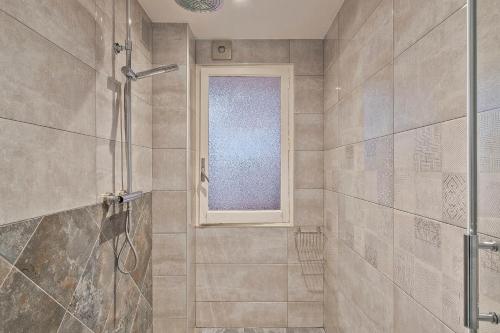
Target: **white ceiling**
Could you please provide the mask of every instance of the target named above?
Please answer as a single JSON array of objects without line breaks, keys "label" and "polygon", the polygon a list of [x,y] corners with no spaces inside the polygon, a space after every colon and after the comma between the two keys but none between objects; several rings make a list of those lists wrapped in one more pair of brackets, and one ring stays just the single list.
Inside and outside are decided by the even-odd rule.
[{"label": "white ceiling", "polygon": [[139,0],[149,16],[155,22],[189,23],[194,34],[199,39],[322,39],[344,0],[224,0],[224,6],[215,13],[193,13],[183,9],[176,4],[174,0]]}]

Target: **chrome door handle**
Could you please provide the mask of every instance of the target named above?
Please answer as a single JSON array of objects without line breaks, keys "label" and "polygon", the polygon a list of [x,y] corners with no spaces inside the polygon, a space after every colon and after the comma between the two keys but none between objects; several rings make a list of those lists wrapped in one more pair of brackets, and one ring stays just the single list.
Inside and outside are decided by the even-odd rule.
[{"label": "chrome door handle", "polygon": [[201,178],[201,182],[210,182],[205,170],[205,158],[202,158],[201,161],[201,172],[200,176]]}]

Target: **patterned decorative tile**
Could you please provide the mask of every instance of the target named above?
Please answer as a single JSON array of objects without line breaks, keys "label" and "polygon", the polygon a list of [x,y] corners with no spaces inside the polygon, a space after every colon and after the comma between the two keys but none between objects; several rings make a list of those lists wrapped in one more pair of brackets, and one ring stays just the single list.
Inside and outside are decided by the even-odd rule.
[{"label": "patterned decorative tile", "polygon": [[17,258],[32,235],[41,219],[42,218],[37,218],[28,220],[9,224],[0,227],[0,254],[11,263],[13,264]]},{"label": "patterned decorative tile", "polygon": [[455,221],[461,224],[465,224],[467,216],[466,192],[467,188],[466,178],[461,174],[443,173],[443,187],[442,191],[443,199],[443,220],[446,222],[450,222]]},{"label": "patterned decorative tile", "polygon": [[431,126],[419,129],[415,131],[416,138],[416,142],[414,156],[415,171],[420,172],[426,172],[441,171],[442,163],[441,132],[441,128],[438,126]]},{"label": "patterned decorative tile", "polygon": [[441,247],[441,230],[440,225],[427,219],[417,216],[416,215],[414,225],[414,234],[416,239],[420,240],[429,244],[434,247],[439,248]]},{"label": "patterned decorative tile", "polygon": [[478,133],[479,139],[478,146],[479,172],[484,173],[496,173],[500,172],[500,114],[499,109],[495,111],[482,112],[478,116],[478,127],[479,125]]}]

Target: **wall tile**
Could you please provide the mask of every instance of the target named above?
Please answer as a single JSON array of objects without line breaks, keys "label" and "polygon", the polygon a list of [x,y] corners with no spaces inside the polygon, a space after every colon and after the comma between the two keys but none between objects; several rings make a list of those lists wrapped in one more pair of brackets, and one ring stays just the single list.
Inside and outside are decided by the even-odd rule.
[{"label": "wall tile", "polygon": [[330,108],[325,110],[324,119],[324,137],[323,141],[325,150],[331,149],[340,146],[340,140],[339,117],[339,103]]},{"label": "wall tile", "polygon": [[177,319],[173,318],[173,319],[154,317],[153,324],[155,333],[186,333],[187,331],[186,319]]},{"label": "wall tile", "polygon": [[123,89],[123,85],[117,78],[116,80],[106,74],[96,72],[96,86],[95,127],[96,137],[122,142],[126,141],[125,137],[124,120],[124,111],[122,107],[122,96],[121,89]]},{"label": "wall tile", "polygon": [[288,302],[288,327],[323,327],[323,306],[322,302]]},{"label": "wall tile", "polygon": [[0,319],[2,323],[2,328],[8,332],[32,332],[37,333],[56,332],[64,315],[65,310],[32,282],[16,269],[13,269],[0,289]]},{"label": "wall tile", "polygon": [[323,226],[323,190],[317,189],[297,189],[294,193],[294,224],[297,226]]},{"label": "wall tile", "polygon": [[394,287],[394,332],[421,333],[452,333],[453,331],[446,326],[427,310],[406,294],[397,287]]},{"label": "wall tile", "polygon": [[138,145],[151,148],[153,147],[152,138],[152,121],[153,117],[152,106],[143,101],[142,99],[132,95],[132,130],[132,142],[134,145]]},{"label": "wall tile", "polygon": [[140,297],[140,299],[137,308],[133,326],[131,332],[134,333],[153,333],[153,323],[152,318],[153,316],[152,309],[144,297]]},{"label": "wall tile", "polygon": [[150,192],[152,189],[152,149],[146,147],[136,146],[132,146],[133,186],[133,190],[141,190],[145,192]]},{"label": "wall tile", "polygon": [[499,36],[500,26],[498,18],[500,14],[500,8],[494,0],[486,0],[478,4],[478,17],[477,22],[478,44],[478,109],[481,111],[500,107],[500,101],[497,93],[500,86],[499,73],[500,69],[500,65],[497,60],[500,53],[500,47]]},{"label": "wall tile", "polygon": [[181,108],[176,110],[163,107],[153,107],[153,144],[155,148],[186,148],[187,144],[187,122],[188,122],[186,110]]},{"label": "wall tile", "polygon": [[393,32],[392,17],[392,0],[383,0],[377,8],[352,38],[347,40],[342,37],[342,22],[341,25],[341,41],[340,68],[341,68],[339,81],[341,89],[340,93],[342,97],[392,61]]},{"label": "wall tile", "polygon": [[94,2],[86,0],[74,0],[66,1],[60,5],[54,5],[45,1],[42,2],[38,1],[19,2],[15,0],[4,0],[0,6],[0,8],[35,31],[92,67],[95,67],[95,6]]},{"label": "wall tile", "polygon": [[99,332],[103,330],[110,310],[114,302],[114,277],[119,279],[119,276],[115,276],[115,256],[112,248],[110,242],[98,242],[94,248],[81,279],[73,295],[71,302],[68,307],[72,314],[85,324],[88,327],[94,331]]},{"label": "wall tile", "polygon": [[295,113],[323,113],[323,76],[294,76],[294,91],[295,97],[294,108]]},{"label": "wall tile", "polygon": [[462,250],[463,229],[429,219],[394,210],[394,246],[395,250],[394,271],[394,279],[396,284],[450,327],[458,332],[462,326],[462,307],[463,301],[462,297],[463,255]]},{"label": "wall tile", "polygon": [[391,134],[393,130],[393,64],[387,66],[366,81],[343,99],[337,106],[338,118],[339,144],[344,145],[371,139]]},{"label": "wall tile", "polygon": [[[16,267],[55,298],[64,306],[68,305],[89,257],[98,235],[99,229],[95,219],[95,209],[88,207],[43,217],[35,233],[26,246],[16,263]],[[47,265],[48,262],[57,262],[57,265]]]},{"label": "wall tile", "polygon": [[[479,279],[480,309],[486,312],[495,310],[487,310],[490,309],[498,309],[500,305],[500,295],[497,290],[496,286],[500,275],[500,257],[498,253],[487,251],[480,251],[479,258],[480,272]],[[481,325],[479,332],[484,333],[492,333],[498,328],[493,325],[485,325]],[[480,235],[480,241],[494,241],[499,242],[500,240],[488,236]]]},{"label": "wall tile", "polygon": [[[2,32],[0,39],[0,45],[5,50],[1,56],[0,61],[9,66],[5,66],[4,73],[0,79],[0,97],[3,102],[0,111],[1,117],[57,128],[90,135],[95,135],[95,71],[91,68],[4,13],[0,13],[0,28]],[[47,76],[50,76],[50,84],[47,84]]]},{"label": "wall tile", "polygon": [[1,196],[6,199],[0,208],[0,224],[19,220],[89,204],[95,203],[95,139],[90,137],[31,125],[7,120],[0,120],[0,144],[3,149],[3,160],[0,164],[0,180]]},{"label": "wall tile", "polygon": [[295,163],[294,168],[295,173],[294,178],[295,188],[299,189],[314,188],[318,189],[323,187],[323,153],[314,151],[297,151],[294,153],[295,157]]},{"label": "wall tile", "polygon": [[153,277],[154,292],[153,297],[154,320],[168,318],[186,318],[186,276],[171,276],[169,277]]},{"label": "wall tile", "polygon": [[181,65],[185,65],[187,62],[187,36],[188,24],[182,23],[153,23],[153,56],[152,60],[153,64],[170,64],[175,63]]},{"label": "wall tile", "polygon": [[287,262],[287,228],[200,228],[196,230],[196,263],[211,263],[268,264],[282,264]]},{"label": "wall tile", "polygon": [[459,226],[465,226],[466,216],[466,133],[466,127],[465,118],[460,119],[401,133],[395,135],[394,167],[395,171],[395,207],[399,209],[450,223]]},{"label": "wall tile", "polygon": [[32,219],[0,226],[0,255],[12,264],[14,264],[17,258],[22,251],[29,240],[32,236],[42,218],[35,218]]},{"label": "wall tile", "polygon": [[323,40],[290,40],[290,62],[294,64],[295,75],[323,75]]},{"label": "wall tile", "polygon": [[0,287],[1,287],[5,279],[8,275],[12,268],[12,266],[7,260],[0,256]]},{"label": "wall tile", "polygon": [[356,252],[370,264],[388,277],[392,279],[393,265],[393,213],[391,208],[386,207],[343,195],[338,195],[339,214],[338,218],[339,234],[339,238],[347,246]]},{"label": "wall tile", "polygon": [[183,191],[153,191],[153,233],[179,233],[186,232],[187,224],[187,194]]},{"label": "wall tile", "polygon": [[109,314],[104,332],[118,332],[122,331],[126,332],[130,331],[133,324],[134,314],[139,298],[140,293],[132,278],[127,275],[123,275],[121,279],[119,280],[115,294],[115,307]]},{"label": "wall tile", "polygon": [[323,274],[313,275],[307,275],[307,267],[303,268],[300,264],[290,264],[288,267],[288,301],[314,302],[312,301],[323,302]]},{"label": "wall tile", "polygon": [[339,34],[339,18],[340,17],[336,16],[333,21],[329,29],[324,38],[323,52],[324,66],[324,72],[326,72],[328,67],[329,67],[338,61],[340,43]]},{"label": "wall tile", "polygon": [[330,163],[332,170],[326,170],[325,174],[332,174],[329,186],[345,194],[392,207],[393,199],[393,135],[341,147],[333,151]]},{"label": "wall tile", "polygon": [[233,40],[232,49],[232,60],[228,61],[213,61],[211,58],[211,40],[196,40],[196,64],[207,64],[216,63],[220,64],[227,63],[290,63],[290,40],[247,40],[243,39],[241,40]]},{"label": "wall tile", "polygon": [[452,119],[465,115],[466,107],[466,37],[465,22],[466,10],[464,7],[441,24],[412,47],[395,59],[394,78],[394,127],[397,132]]},{"label": "wall tile", "polygon": [[465,0],[448,0],[436,2],[431,0],[418,1],[412,0],[408,1],[398,0],[394,0],[394,29],[395,57],[439,24],[458,9],[464,5]]},{"label": "wall tile", "polygon": [[338,14],[339,26],[339,37],[343,40],[347,41],[353,38],[354,36],[366,21],[374,12],[382,1],[380,0],[353,0],[349,1],[345,1]]},{"label": "wall tile", "polygon": [[88,328],[83,325],[83,324],[70,314],[71,313],[66,312],[59,328],[57,332],[60,333],[92,333],[92,331]]},{"label": "wall tile", "polygon": [[153,276],[176,275],[186,275],[186,234],[153,234]]},{"label": "wall tile", "polygon": [[296,114],[294,117],[295,126],[294,135],[294,150],[323,150],[323,114]]},{"label": "wall tile", "polygon": [[256,303],[246,302],[242,303],[236,302],[197,302],[196,317],[197,327],[225,327],[229,328],[234,327],[282,327],[286,326],[287,318],[287,303]]},{"label": "wall tile", "polygon": [[186,190],[187,183],[186,176],[186,151],[181,149],[154,149],[153,168],[153,178],[154,190]]},{"label": "wall tile", "polygon": [[231,264],[196,264],[196,301],[223,301],[246,302],[278,302],[287,300],[287,265],[253,265]]},{"label": "wall tile", "polygon": [[[339,265],[335,276],[337,289],[343,292],[341,298],[345,298],[350,301],[345,305],[346,300],[339,300],[340,303],[338,307],[339,311],[348,313],[340,313],[339,317],[347,323],[340,322],[341,327],[345,325],[349,325],[353,332],[369,332],[371,328],[376,332],[390,332],[393,324],[393,282],[350,249],[346,247],[341,243],[339,247],[338,261]],[[351,322],[354,314],[361,318],[367,318],[363,321]]]}]

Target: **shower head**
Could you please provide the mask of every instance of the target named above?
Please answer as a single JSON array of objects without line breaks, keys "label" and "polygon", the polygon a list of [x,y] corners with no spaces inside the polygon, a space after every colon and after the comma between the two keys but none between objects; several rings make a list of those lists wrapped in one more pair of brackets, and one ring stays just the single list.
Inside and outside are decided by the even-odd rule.
[{"label": "shower head", "polygon": [[170,72],[178,70],[179,68],[177,64],[169,64],[171,65],[166,65],[158,67],[144,71],[136,73],[131,69],[127,67],[122,67],[122,70],[123,74],[135,81],[141,79],[159,74],[167,73]]},{"label": "shower head", "polygon": [[212,12],[218,10],[221,6],[222,8],[223,0],[175,0],[176,3],[180,6],[190,11],[197,12]]}]

